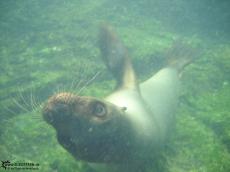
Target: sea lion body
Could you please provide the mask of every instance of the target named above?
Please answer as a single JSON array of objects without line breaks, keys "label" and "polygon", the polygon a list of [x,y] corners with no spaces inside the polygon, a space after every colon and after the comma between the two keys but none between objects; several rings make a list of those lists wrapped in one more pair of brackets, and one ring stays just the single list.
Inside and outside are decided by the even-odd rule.
[{"label": "sea lion body", "polygon": [[134,90],[120,90],[108,96],[105,100],[114,104],[120,107],[127,107],[126,115],[129,116],[130,120],[134,122],[134,128],[138,130],[141,133],[140,131],[143,130],[142,137],[146,134],[151,134],[153,139],[159,142],[163,140],[167,132],[167,128],[171,125],[168,125],[173,121],[173,116],[177,102],[178,97],[179,81],[178,73],[175,69],[171,68],[163,68],[156,74],[149,79],[140,84],[140,95]]},{"label": "sea lion body", "polygon": [[167,66],[145,81],[137,85],[135,74],[126,49],[110,27],[105,26],[101,28],[100,39],[100,47],[103,59],[108,68],[117,80],[117,85],[115,91],[103,100],[91,97],[83,97],[69,93],[60,93],[55,95],[50,98],[44,107],[43,112],[43,116],[46,121],[54,127],[57,133],[57,138],[60,144],[74,156],[75,158],[99,165],[104,164],[110,167],[118,166],[118,171],[122,172],[133,171],[143,171],[145,162],[152,163],[153,159],[159,150],[164,144],[174,120],[174,112],[177,104],[179,84],[179,74],[180,70],[175,65]]}]

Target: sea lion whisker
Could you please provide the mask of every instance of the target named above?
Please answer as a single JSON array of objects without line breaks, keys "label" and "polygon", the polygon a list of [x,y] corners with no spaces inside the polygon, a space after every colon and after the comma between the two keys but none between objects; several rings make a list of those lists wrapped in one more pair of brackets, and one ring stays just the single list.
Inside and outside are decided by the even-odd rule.
[{"label": "sea lion whisker", "polygon": [[40,117],[42,116],[36,115],[32,115],[33,120],[34,119],[37,119],[44,120]]},{"label": "sea lion whisker", "polygon": [[31,118],[41,123],[44,123],[45,122],[41,116],[37,115],[32,115]]},{"label": "sea lion whisker", "polygon": [[54,94],[60,93],[59,92],[58,84],[53,91],[53,95]]},{"label": "sea lion whisker", "polygon": [[61,84],[60,87],[60,91],[62,92],[66,92],[66,89],[65,85]]},{"label": "sea lion whisker", "polygon": [[74,85],[72,89],[73,93],[77,93],[78,91],[78,89],[79,91],[82,86],[83,84],[84,86],[84,79],[83,78],[79,78],[78,82],[77,80],[75,86]]},{"label": "sea lion whisker", "polygon": [[62,87],[59,83],[58,88],[58,93],[59,93],[63,92]]},{"label": "sea lion whisker", "polygon": [[[72,81],[68,90],[73,90],[78,88],[82,81],[83,76],[85,67],[85,64],[82,65],[81,63],[79,70],[77,72],[77,77],[74,77],[74,79],[72,79]],[[78,83],[77,80],[80,80]]]},{"label": "sea lion whisker", "polygon": [[70,90],[72,90],[76,81],[74,78],[71,82],[69,89]]},{"label": "sea lion whisker", "polygon": [[37,125],[42,125],[46,122],[42,119],[40,120],[38,119],[34,119],[37,120],[38,124],[37,122]]},{"label": "sea lion whisker", "polygon": [[75,90],[80,90],[81,85],[82,85],[84,80],[81,78],[80,79],[80,80],[77,84],[73,89],[74,90],[76,91],[74,92],[79,92]]},{"label": "sea lion whisker", "polygon": [[32,100],[31,98],[32,102],[31,101],[32,105],[33,111],[40,110],[42,109],[42,104],[37,97],[37,100],[35,96],[34,95],[36,94],[31,94]]},{"label": "sea lion whisker", "polygon": [[77,90],[81,84],[83,80],[83,76],[84,70],[83,72],[83,67],[81,67],[77,73],[79,76],[73,78],[73,79],[70,86],[69,90]]},{"label": "sea lion whisker", "polygon": [[31,110],[35,111],[39,109],[42,109],[41,101],[40,103],[37,99],[37,102],[36,99],[33,99],[33,100],[32,104],[33,103],[32,107],[33,109]]},{"label": "sea lion whisker", "polygon": [[29,112],[29,110],[25,107],[20,104],[15,98],[12,98],[12,100],[16,106],[20,108],[21,110],[25,112]]},{"label": "sea lion whisker", "polygon": [[43,104],[42,103],[38,101],[38,108],[41,109],[43,108]]},{"label": "sea lion whisker", "polygon": [[26,98],[22,93],[24,92],[24,89],[20,88],[18,88],[17,96],[17,100],[16,98],[13,98],[13,100],[14,104],[18,107],[23,111],[25,112],[29,112],[30,110],[34,111],[35,108],[36,110],[37,105],[33,102],[35,102],[33,92],[33,90],[31,89],[29,94]]},{"label": "sea lion whisker", "polygon": [[22,88],[21,91],[19,87],[18,90],[18,96],[22,101],[24,105],[25,103],[25,108],[26,106],[27,110],[31,107],[28,102],[27,102],[25,98],[22,94],[23,91],[24,93],[24,91]]},{"label": "sea lion whisker", "polygon": [[31,89],[30,96],[30,102],[32,109],[32,111],[35,111],[37,107],[38,107],[34,96],[32,91]]},{"label": "sea lion whisker", "polygon": [[41,111],[40,107],[39,109],[37,109],[34,111],[33,112],[31,116],[34,118],[38,118],[42,119],[42,116],[40,115]]},{"label": "sea lion whisker", "polygon": [[63,85],[63,91],[66,92],[68,91],[69,93],[70,88],[69,90],[68,85]]},{"label": "sea lion whisker", "polygon": [[41,109],[43,108],[43,104],[42,106],[43,103],[41,101],[40,102],[38,98],[37,101],[37,106],[40,110]]},{"label": "sea lion whisker", "polygon": [[9,112],[14,116],[18,114],[17,113],[9,108],[10,107],[4,107],[4,111],[5,110]]},{"label": "sea lion whisker", "polygon": [[83,64],[79,70],[78,74],[79,72],[79,79],[78,77],[79,80],[74,88],[74,90],[79,90],[77,91],[76,92],[76,93],[81,89],[82,85],[86,85],[83,83],[88,79],[85,79],[84,74],[84,73],[88,73],[86,71],[87,68],[88,70],[88,64]]},{"label": "sea lion whisker", "polygon": [[41,124],[44,123],[43,119],[35,118],[37,117],[32,117],[33,120],[36,120],[36,122],[40,122]]},{"label": "sea lion whisker", "polygon": [[33,107],[32,110],[31,112],[30,110],[31,117],[34,119],[41,121],[43,121],[43,119],[41,115],[40,116],[41,112],[41,111],[43,107],[42,108],[41,103],[37,102],[39,103],[35,103],[35,100],[33,100],[33,104],[35,104],[31,107]]},{"label": "sea lion whisker", "polygon": [[34,99],[35,108],[38,109],[36,108],[41,109],[42,108],[41,101],[40,103],[38,99],[37,101],[35,100]]},{"label": "sea lion whisker", "polygon": [[58,94],[62,92],[62,90],[60,84],[59,84],[55,87],[54,92],[54,94]]},{"label": "sea lion whisker", "polygon": [[91,82],[92,84],[92,80],[93,82],[101,72],[102,71],[98,71],[92,78],[87,81],[83,87],[79,90],[77,94],[80,94]]},{"label": "sea lion whisker", "polygon": [[8,125],[10,122],[10,118],[4,119],[1,118],[0,124],[2,124],[0,125],[4,124]]},{"label": "sea lion whisker", "polygon": [[76,86],[72,88],[75,90],[78,90],[83,82],[84,81],[83,76],[84,71],[82,67],[79,71],[80,75],[78,79],[81,81],[77,82]]}]

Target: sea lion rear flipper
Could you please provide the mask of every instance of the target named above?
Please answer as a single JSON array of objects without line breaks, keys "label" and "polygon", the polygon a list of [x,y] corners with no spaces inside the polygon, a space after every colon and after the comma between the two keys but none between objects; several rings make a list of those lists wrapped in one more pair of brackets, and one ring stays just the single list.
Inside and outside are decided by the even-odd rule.
[{"label": "sea lion rear flipper", "polygon": [[180,40],[176,40],[170,48],[166,51],[164,56],[166,57],[167,61],[167,65],[168,67],[172,67],[174,68],[180,73],[182,72],[184,68],[198,58],[201,54],[202,53],[200,49],[192,47],[192,46]]},{"label": "sea lion rear flipper", "polygon": [[116,79],[117,80],[117,84],[116,89],[127,88],[136,88],[136,82],[135,73],[132,66],[127,50],[116,34],[110,26],[104,24],[104,25],[101,26],[99,37],[99,44],[102,56],[102,58],[104,61],[107,67],[112,73]]}]

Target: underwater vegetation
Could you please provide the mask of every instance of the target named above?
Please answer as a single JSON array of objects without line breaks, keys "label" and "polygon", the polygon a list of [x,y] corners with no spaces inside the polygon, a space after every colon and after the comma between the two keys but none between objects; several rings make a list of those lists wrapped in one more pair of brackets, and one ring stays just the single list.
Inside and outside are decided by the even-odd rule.
[{"label": "underwater vegetation", "polygon": [[[107,21],[113,25],[129,50],[138,77],[141,81],[164,65],[165,53],[172,45],[175,40],[181,39],[190,45],[202,49],[202,53],[196,61],[184,70],[181,80],[181,90],[180,103],[177,111],[175,128],[168,142],[168,147],[162,154],[164,159],[160,165],[165,166],[165,170],[171,172],[230,172],[230,52],[230,25],[228,21],[230,14],[228,1],[206,0],[201,2],[197,0],[193,1],[146,0],[140,1],[123,1],[89,0],[85,1],[79,0],[75,1],[71,0],[62,1],[28,0],[21,2],[11,0],[0,2],[0,160],[9,160],[13,162],[34,162],[40,164],[39,170],[44,172],[53,171],[69,171],[88,172],[93,170],[83,162],[78,162],[57,143],[54,130],[43,121],[40,108],[50,95],[64,90],[90,96],[103,97],[112,91],[115,82],[104,66],[101,60],[97,42],[98,27],[101,22]],[[149,172],[157,171],[153,168]]]}]

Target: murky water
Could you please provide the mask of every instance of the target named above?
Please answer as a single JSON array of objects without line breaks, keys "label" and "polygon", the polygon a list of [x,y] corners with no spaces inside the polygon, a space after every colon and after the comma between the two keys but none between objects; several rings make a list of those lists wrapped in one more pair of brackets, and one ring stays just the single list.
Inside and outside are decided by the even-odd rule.
[{"label": "murky water", "polygon": [[3,172],[9,163],[28,163],[26,164],[14,164],[13,168],[30,168],[35,171],[76,171],[83,172],[94,171],[84,162],[75,160],[57,141],[55,130],[42,119],[41,108],[49,97],[55,93],[66,91],[76,93],[87,96],[104,97],[113,91],[115,83],[113,76],[107,71],[102,59],[98,46],[98,33],[100,24],[106,22],[113,26],[128,50],[138,77],[138,81],[142,81],[163,67],[170,55],[167,51],[175,41],[179,40],[199,49],[201,56],[182,72],[179,106],[177,110],[175,126],[170,135],[167,146],[157,158],[159,162],[156,166],[145,168],[146,172],[162,170],[173,172],[191,171],[224,172],[230,171],[230,117],[229,113],[230,95],[229,77],[230,69],[230,22],[229,1],[208,0],[198,1],[178,0],[172,1],[166,0],[118,1],[98,0],[77,1],[69,0],[48,1],[40,0],[24,1],[0,1],[0,138],[0,159],[5,166],[0,168]]}]

